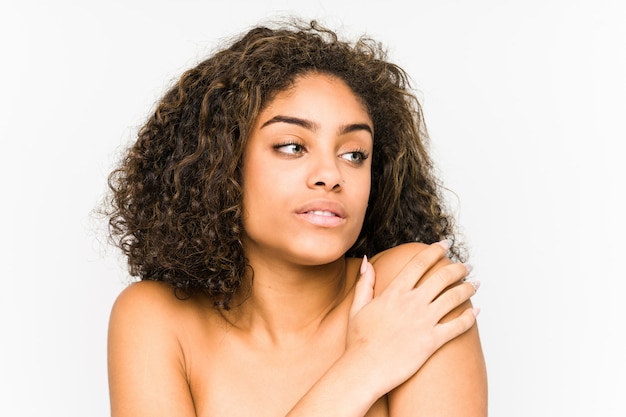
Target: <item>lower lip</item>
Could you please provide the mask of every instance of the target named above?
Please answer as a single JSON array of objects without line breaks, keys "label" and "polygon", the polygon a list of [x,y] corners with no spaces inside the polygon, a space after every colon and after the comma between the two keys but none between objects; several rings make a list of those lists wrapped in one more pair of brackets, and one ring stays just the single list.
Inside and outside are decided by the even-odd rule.
[{"label": "lower lip", "polygon": [[341,217],[335,216],[327,216],[310,213],[302,213],[298,215],[308,222],[316,226],[325,227],[334,227],[339,226],[345,223],[345,219]]}]

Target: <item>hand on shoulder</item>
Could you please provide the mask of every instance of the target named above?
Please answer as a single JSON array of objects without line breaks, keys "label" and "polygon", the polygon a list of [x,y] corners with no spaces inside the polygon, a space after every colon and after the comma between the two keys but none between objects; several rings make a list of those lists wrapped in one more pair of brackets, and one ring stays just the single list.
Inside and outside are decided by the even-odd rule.
[{"label": "hand on shoulder", "polygon": [[[428,263],[427,259],[418,255],[431,245],[419,242],[411,242],[396,246],[381,252],[372,257],[370,261],[376,272],[376,280],[375,295],[380,294],[403,269],[411,263],[418,265],[420,270],[425,271],[422,276],[416,277],[416,282],[415,287],[419,287],[438,271],[445,266],[452,264],[452,261],[446,256],[446,252],[438,259],[432,263]],[[455,285],[461,282],[471,270],[471,266],[466,264],[465,265],[467,273],[461,276],[458,281],[451,285]],[[437,245],[441,245],[445,249],[448,243],[444,241],[444,243],[438,242]],[[478,288],[478,283],[473,281],[474,287]],[[416,271],[413,266],[411,271]]]},{"label": "hand on shoulder", "polygon": [[[411,329],[409,337],[404,332],[390,344],[395,350],[383,354],[389,358],[395,358],[404,350],[400,345],[419,342],[418,345],[431,347],[421,353],[422,357],[426,357],[411,377],[389,392],[388,398],[391,416],[421,415],[446,416],[464,415],[469,416],[487,416],[487,385],[485,365],[475,320],[476,311],[469,300],[477,288],[477,282],[463,283],[468,271],[463,264],[455,264],[445,256],[445,242],[443,251],[435,246],[415,242],[401,245],[382,252],[372,258],[371,274],[375,273],[374,300],[388,298],[414,313],[402,319],[420,323],[430,319],[429,326]],[[397,293],[414,294],[412,298],[421,299],[421,304],[418,309],[411,310],[409,297],[398,298]],[[420,358],[419,351],[414,351],[415,359]]]},{"label": "hand on shoulder", "polygon": [[[444,243],[431,245],[409,244],[389,250],[375,258],[376,268],[371,264],[364,262],[360,279],[356,286],[348,333],[347,352],[362,350],[368,359],[367,367],[376,370],[375,374],[385,393],[403,383],[416,373],[435,351],[447,342],[463,333],[473,326],[476,317],[471,308],[466,308],[455,317],[444,323],[440,322],[442,318],[465,302],[474,294],[475,290],[471,285],[460,285],[446,291],[450,286],[461,281],[468,274],[465,265],[451,262],[444,257],[449,247]],[[380,276],[382,283],[374,284]],[[428,274],[431,278],[424,280]],[[415,287],[420,282],[420,288]]]},{"label": "hand on shoulder", "polygon": [[[429,245],[419,242],[411,242],[396,246],[381,252],[372,257],[370,261],[376,272],[376,278],[375,295],[380,294],[398,274],[407,263],[414,257],[428,247]],[[452,262],[444,255],[436,264],[428,268],[433,270]],[[420,279],[416,285],[419,285]]]}]

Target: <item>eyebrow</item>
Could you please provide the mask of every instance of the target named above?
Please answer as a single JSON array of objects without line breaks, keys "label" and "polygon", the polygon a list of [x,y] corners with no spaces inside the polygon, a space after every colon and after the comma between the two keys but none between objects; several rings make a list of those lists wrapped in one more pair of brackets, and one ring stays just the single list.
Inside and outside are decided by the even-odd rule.
[{"label": "eyebrow", "polygon": [[[269,125],[276,123],[285,123],[299,126],[311,131],[315,131],[319,129],[319,124],[310,120],[290,116],[276,115],[262,124],[261,129]],[[357,123],[353,124],[342,125],[339,130],[340,135],[356,131],[363,130],[369,132],[373,137],[373,130],[367,123]]]}]

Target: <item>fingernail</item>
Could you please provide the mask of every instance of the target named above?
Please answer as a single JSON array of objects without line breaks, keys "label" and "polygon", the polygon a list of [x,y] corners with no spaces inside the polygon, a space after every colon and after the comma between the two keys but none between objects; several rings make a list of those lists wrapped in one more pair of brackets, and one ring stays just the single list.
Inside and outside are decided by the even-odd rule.
[{"label": "fingernail", "polygon": [[472,311],[475,317],[477,317],[478,316],[480,312],[480,308],[473,308]]},{"label": "fingernail", "polygon": [[464,263],[465,266],[467,271],[467,275],[468,275],[472,272],[474,268],[472,264],[470,263]]},{"label": "fingernail", "polygon": [[364,254],[363,259],[360,268],[360,274],[362,275],[366,273],[368,266],[368,262],[366,254],[365,256]]},{"label": "fingernail", "polygon": [[475,292],[479,289],[480,285],[480,281],[476,280],[469,280],[465,282],[469,283],[472,286]]},{"label": "fingernail", "polygon": [[452,240],[448,239],[444,239],[436,243],[445,249],[446,251],[449,250],[452,245]]}]

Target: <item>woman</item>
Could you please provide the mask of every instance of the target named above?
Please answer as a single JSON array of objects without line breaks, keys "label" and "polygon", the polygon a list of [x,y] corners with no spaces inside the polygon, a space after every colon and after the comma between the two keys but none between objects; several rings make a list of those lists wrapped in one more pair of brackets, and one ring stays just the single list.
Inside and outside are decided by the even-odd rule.
[{"label": "woman", "polygon": [[420,111],[403,70],[385,60],[384,53],[374,41],[363,39],[354,44],[338,40],[337,35],[313,22],[275,28],[257,27],[184,74],[162,99],[111,178],[111,234],[128,257],[130,273],[141,278],[121,293],[112,310],[109,333],[109,372],[112,416],[139,416],[482,416],[486,415],[486,372],[475,320],[476,312],[469,300],[479,283],[465,279],[469,271],[454,240],[452,218],[446,214],[425,144],[427,138]]}]

